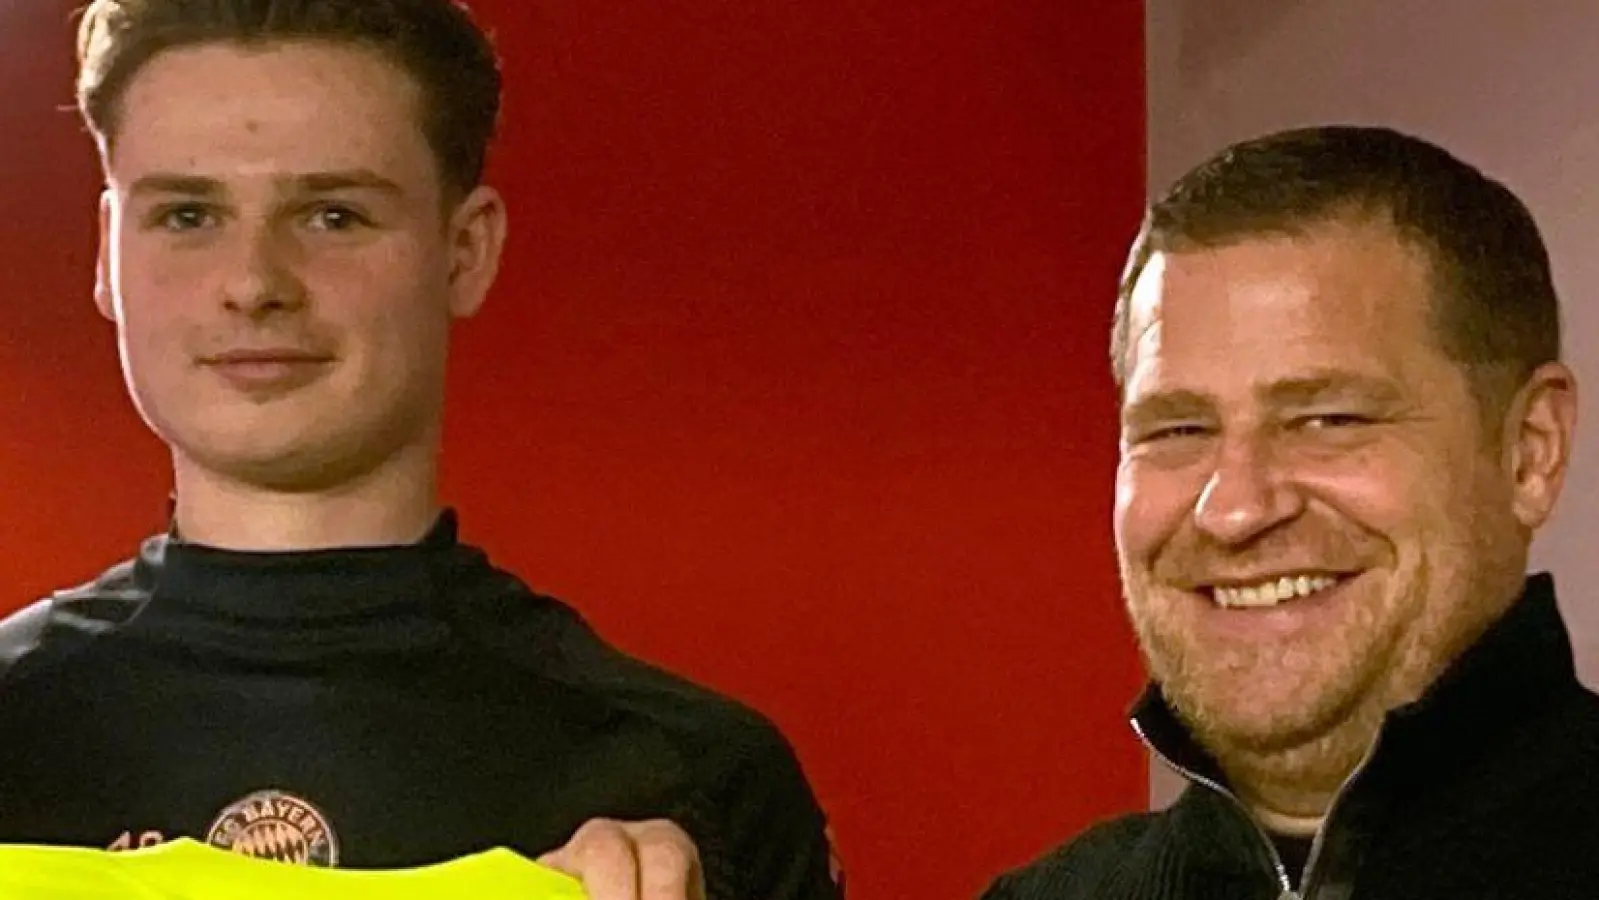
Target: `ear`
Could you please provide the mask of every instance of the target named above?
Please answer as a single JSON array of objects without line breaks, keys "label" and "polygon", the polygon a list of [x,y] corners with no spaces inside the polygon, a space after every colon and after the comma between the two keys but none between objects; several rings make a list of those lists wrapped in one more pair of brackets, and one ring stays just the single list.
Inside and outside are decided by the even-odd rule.
[{"label": "ear", "polygon": [[503,197],[493,188],[480,186],[470,193],[457,207],[448,224],[449,249],[452,259],[449,285],[451,314],[457,318],[468,318],[476,314],[481,307],[496,277],[507,234],[507,215]]},{"label": "ear", "polygon": [[1518,520],[1529,529],[1539,528],[1550,517],[1560,493],[1569,467],[1578,414],[1578,390],[1574,374],[1562,363],[1549,363],[1537,369],[1520,390],[1505,423],[1505,446],[1513,479],[1514,509]]},{"label": "ear", "polygon": [[111,273],[111,256],[113,249],[112,221],[113,217],[111,188],[106,188],[100,195],[98,207],[98,245],[94,294],[94,302],[101,315],[108,320],[115,321],[116,316]]}]

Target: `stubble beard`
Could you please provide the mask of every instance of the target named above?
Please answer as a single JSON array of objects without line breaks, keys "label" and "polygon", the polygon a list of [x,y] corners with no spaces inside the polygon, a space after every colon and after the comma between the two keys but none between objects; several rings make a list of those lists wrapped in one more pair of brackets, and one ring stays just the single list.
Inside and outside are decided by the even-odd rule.
[{"label": "stubble beard", "polygon": [[[1368,751],[1389,708],[1399,702],[1395,689],[1411,667],[1400,661],[1407,625],[1427,587],[1422,571],[1397,577],[1397,583],[1352,585],[1369,595],[1340,598],[1345,605],[1332,627],[1283,644],[1217,637],[1202,641],[1188,627],[1181,610],[1193,600],[1138,582],[1124,593],[1149,672],[1176,713],[1243,794],[1288,794],[1279,805],[1315,807],[1337,788]],[[1395,578],[1367,572],[1364,579]]]}]

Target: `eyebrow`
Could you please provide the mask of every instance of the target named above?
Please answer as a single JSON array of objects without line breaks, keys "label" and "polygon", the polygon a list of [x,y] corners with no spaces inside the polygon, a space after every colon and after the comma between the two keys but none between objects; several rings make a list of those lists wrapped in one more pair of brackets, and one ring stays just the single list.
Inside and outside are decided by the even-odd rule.
[{"label": "eyebrow", "polygon": [[[1399,386],[1388,379],[1349,372],[1336,371],[1279,380],[1257,390],[1257,397],[1266,405],[1273,408],[1295,408],[1335,402],[1359,401],[1385,407],[1398,406],[1405,397]],[[1181,389],[1150,394],[1126,405],[1120,418],[1125,427],[1153,422],[1198,418],[1214,414],[1217,406],[1215,398],[1202,392]]]},{"label": "eyebrow", "polygon": [[1204,393],[1188,390],[1172,390],[1148,395],[1124,406],[1121,417],[1122,424],[1126,427],[1134,427],[1147,423],[1184,419],[1190,419],[1212,414],[1216,406],[1214,399]]},{"label": "eyebrow", "polygon": [[[400,196],[405,192],[399,184],[368,169],[306,173],[280,179],[280,183],[289,187],[292,193],[328,193],[353,190],[374,191],[393,196]],[[130,194],[135,196],[151,194],[175,195],[197,198],[215,197],[226,193],[226,188],[220,180],[212,177],[160,172],[139,177],[131,186]]]},{"label": "eyebrow", "polygon": [[405,193],[400,185],[395,182],[368,169],[313,173],[297,176],[291,180],[301,191],[312,193],[324,193],[348,190],[369,190],[397,196]]},{"label": "eyebrow", "polygon": [[1263,398],[1269,405],[1277,407],[1299,407],[1334,401],[1356,400],[1386,406],[1398,405],[1403,399],[1403,391],[1392,380],[1350,372],[1327,372],[1275,382],[1262,390]]},{"label": "eyebrow", "polygon": [[217,179],[201,176],[184,175],[171,173],[154,173],[141,177],[132,183],[129,191],[130,195],[137,196],[147,194],[169,194],[193,197],[206,197],[218,195],[223,192],[223,187]]}]

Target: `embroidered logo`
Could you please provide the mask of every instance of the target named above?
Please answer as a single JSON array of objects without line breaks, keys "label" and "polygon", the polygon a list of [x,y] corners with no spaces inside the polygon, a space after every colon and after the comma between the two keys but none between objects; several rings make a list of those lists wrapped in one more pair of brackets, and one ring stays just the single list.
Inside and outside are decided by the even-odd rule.
[{"label": "embroidered logo", "polygon": [[338,863],[337,839],[327,819],[316,807],[302,799],[277,790],[267,790],[254,793],[229,805],[211,825],[206,840],[211,845],[252,857],[296,864],[332,868]]}]

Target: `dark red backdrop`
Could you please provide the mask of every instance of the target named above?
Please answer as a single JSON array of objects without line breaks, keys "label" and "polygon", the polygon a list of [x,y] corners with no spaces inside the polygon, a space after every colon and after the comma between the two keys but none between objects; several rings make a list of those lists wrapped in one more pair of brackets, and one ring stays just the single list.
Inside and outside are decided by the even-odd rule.
[{"label": "dark red backdrop", "polygon": [[[537,585],[571,599],[620,644],[754,702],[790,733],[837,824],[857,900],[971,897],[989,877],[1100,816],[1142,803],[1146,768],[1120,720],[1139,675],[1117,599],[1108,525],[1115,431],[1104,349],[1114,279],[1141,204],[1143,159],[1142,9],[1138,0],[856,0],[850,3],[479,1],[501,40],[510,87],[504,139],[492,168],[514,205],[512,256],[487,313],[460,333],[446,456],[447,488],[470,536]],[[163,523],[163,449],[142,430],[121,390],[112,332],[90,309],[95,166],[70,114],[69,0],[0,2],[0,547],[1,609],[94,573]]]}]

